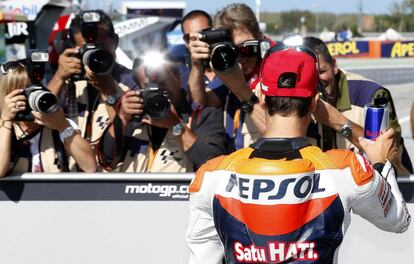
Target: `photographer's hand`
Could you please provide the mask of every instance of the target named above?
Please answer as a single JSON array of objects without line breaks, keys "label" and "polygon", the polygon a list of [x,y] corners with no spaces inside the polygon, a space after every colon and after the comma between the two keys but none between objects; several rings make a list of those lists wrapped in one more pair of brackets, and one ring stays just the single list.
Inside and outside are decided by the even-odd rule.
[{"label": "photographer's hand", "polygon": [[196,32],[191,32],[189,36],[190,38],[189,47],[189,51],[191,55],[192,65],[192,66],[202,70],[204,72],[204,68],[202,64],[202,60],[206,59],[210,59],[210,55],[211,51],[210,52],[209,44],[205,42],[199,40],[202,36],[200,33]]},{"label": "photographer's hand", "polygon": [[56,74],[60,79],[64,80],[68,79],[71,75],[76,74],[80,74],[82,69],[82,63],[80,59],[76,57],[72,56],[80,51],[79,50],[78,48],[67,48],[59,57],[58,63],[59,61],[58,69],[56,73]]},{"label": "photographer's hand", "polygon": [[67,79],[69,79],[71,75],[77,74],[81,74],[82,70],[82,63],[80,59],[73,56],[75,54],[79,52],[79,48],[68,48],[59,56],[59,60],[58,69],[51,80],[48,85],[49,90],[56,95],[59,95],[61,88]]},{"label": "photographer's hand", "polygon": [[103,75],[97,74],[91,71],[89,67],[85,66],[86,77],[88,78],[89,83],[99,90],[104,98],[102,99],[106,99],[107,96],[116,94],[117,92],[117,87],[118,85],[116,81],[113,77],[111,73]]},{"label": "photographer's hand", "polygon": [[140,91],[131,90],[124,93],[124,94],[121,98],[118,114],[118,115],[122,122],[124,126],[125,127],[126,127],[131,119],[134,115],[142,115],[143,113],[144,106],[144,102],[140,95]]},{"label": "photographer's hand", "polygon": [[146,118],[142,119],[142,122],[147,124],[150,125],[162,128],[166,128],[168,129],[180,122],[180,118],[174,106],[172,105],[171,104],[170,110],[168,114],[165,118],[159,119],[154,119]]},{"label": "photographer's hand", "polygon": [[22,89],[18,89],[11,92],[5,96],[2,110],[1,111],[1,119],[4,121],[13,121],[18,111],[24,110],[26,106],[26,97],[22,94],[24,90]]},{"label": "photographer's hand", "polygon": [[68,121],[64,116],[63,110],[64,109],[60,108],[55,112],[51,113],[43,113],[32,111],[33,117],[34,115],[35,120],[34,122],[39,125],[41,125],[51,129],[57,130],[61,133],[66,128],[70,125]]}]

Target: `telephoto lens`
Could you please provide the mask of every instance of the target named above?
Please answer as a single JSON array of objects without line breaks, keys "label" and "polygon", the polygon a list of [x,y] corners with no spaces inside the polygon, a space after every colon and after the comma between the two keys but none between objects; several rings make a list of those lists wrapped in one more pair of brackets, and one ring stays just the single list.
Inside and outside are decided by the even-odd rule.
[{"label": "telephoto lens", "polygon": [[82,57],[82,61],[84,65],[87,65],[91,70],[93,72],[100,75],[104,75],[110,73],[112,69],[114,63],[114,59],[112,55],[108,51],[101,49],[90,49],[85,51]]},{"label": "telephoto lens", "polygon": [[32,110],[37,112],[46,113],[51,113],[55,112],[59,109],[59,105],[57,97],[44,87],[35,85],[29,87],[24,90],[24,94],[26,98],[26,102],[27,102],[25,110],[19,112],[16,116],[15,121],[33,121],[34,119],[31,113]]}]

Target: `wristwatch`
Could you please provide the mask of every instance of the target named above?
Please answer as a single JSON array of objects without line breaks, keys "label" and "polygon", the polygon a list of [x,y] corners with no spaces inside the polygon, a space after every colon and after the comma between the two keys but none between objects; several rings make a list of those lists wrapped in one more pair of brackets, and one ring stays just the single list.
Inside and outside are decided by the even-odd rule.
[{"label": "wristwatch", "polygon": [[339,133],[339,135],[345,138],[347,138],[351,135],[352,131],[352,123],[349,119],[348,122],[340,129],[338,133]]},{"label": "wristwatch", "polygon": [[243,112],[248,113],[252,112],[253,108],[254,105],[259,102],[259,101],[256,95],[254,94],[253,94],[248,101],[245,101],[241,102],[241,109]]},{"label": "wristwatch", "polygon": [[179,136],[183,134],[185,130],[185,129],[184,125],[180,122],[178,123],[172,127],[172,134],[175,136]]},{"label": "wristwatch", "polygon": [[75,128],[70,125],[68,127],[63,130],[60,134],[60,138],[63,143],[67,138],[68,138],[72,136],[76,131]]},{"label": "wristwatch", "polygon": [[122,94],[123,93],[119,92],[114,95],[111,95],[107,96],[107,97],[104,102],[105,102],[106,105],[111,106],[115,105],[117,101],[118,101]]}]

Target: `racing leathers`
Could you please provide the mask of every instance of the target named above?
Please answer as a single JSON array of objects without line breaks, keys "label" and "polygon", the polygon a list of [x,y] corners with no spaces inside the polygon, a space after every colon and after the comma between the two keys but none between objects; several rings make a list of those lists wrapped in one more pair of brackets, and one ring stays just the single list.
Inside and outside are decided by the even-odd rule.
[{"label": "racing leathers", "polygon": [[337,263],[338,250],[350,222],[350,214],[351,210],[383,230],[397,233],[406,231],[410,222],[410,216],[395,179],[395,173],[390,163],[370,165],[368,161],[360,155],[347,150],[331,150],[323,153],[318,147],[310,146],[304,138],[283,139],[279,138],[262,138],[248,148],[244,148],[228,156],[221,156],[209,161],[200,168],[190,186],[190,213],[186,236],[190,251],[190,263],[205,264],[221,264],[224,255],[226,263],[298,263]]}]

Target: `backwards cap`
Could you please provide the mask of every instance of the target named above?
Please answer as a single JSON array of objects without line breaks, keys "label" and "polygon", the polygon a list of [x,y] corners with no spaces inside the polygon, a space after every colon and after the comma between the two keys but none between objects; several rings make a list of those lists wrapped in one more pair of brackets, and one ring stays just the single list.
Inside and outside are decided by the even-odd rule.
[{"label": "backwards cap", "polygon": [[311,97],[315,95],[317,90],[318,72],[317,55],[311,50],[303,46],[290,47],[280,43],[269,50],[263,62],[261,73],[261,89],[263,94],[267,96],[292,97]]}]

